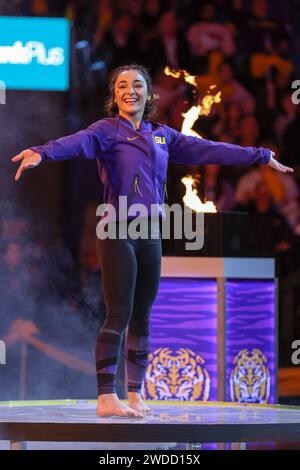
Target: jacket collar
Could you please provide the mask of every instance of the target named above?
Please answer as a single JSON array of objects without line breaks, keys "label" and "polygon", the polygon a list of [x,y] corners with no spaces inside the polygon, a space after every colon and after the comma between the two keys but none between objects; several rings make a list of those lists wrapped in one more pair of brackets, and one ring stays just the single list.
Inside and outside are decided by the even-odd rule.
[{"label": "jacket collar", "polygon": [[149,123],[143,119],[142,119],[140,123],[140,127],[137,129],[135,129],[131,121],[127,119],[121,115],[120,114],[116,114],[115,117],[123,121],[127,124],[132,128],[135,130],[139,131],[141,130],[148,129]]}]

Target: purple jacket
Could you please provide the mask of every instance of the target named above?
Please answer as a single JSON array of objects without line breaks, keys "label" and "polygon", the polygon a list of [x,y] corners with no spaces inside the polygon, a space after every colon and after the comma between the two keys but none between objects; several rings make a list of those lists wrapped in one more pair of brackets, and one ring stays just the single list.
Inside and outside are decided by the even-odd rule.
[{"label": "purple jacket", "polygon": [[165,214],[161,206],[164,202],[166,190],[167,167],[169,162],[197,165],[208,164],[238,165],[242,164],[267,163],[271,156],[271,150],[263,148],[243,147],[227,143],[211,141],[186,135],[158,122],[141,121],[139,130],[135,130],[131,122],[118,114],[114,117],[101,119],[92,124],[87,128],[76,133],[56,140],[52,140],[43,145],[30,148],[41,155],[43,160],[53,160],[58,161],[78,157],[90,159],[96,159],[100,178],[104,186],[103,201],[114,205],[118,209],[118,195],[128,196],[128,206],[135,203],[145,204],[150,214],[151,204],[158,204],[158,211],[160,215]]}]

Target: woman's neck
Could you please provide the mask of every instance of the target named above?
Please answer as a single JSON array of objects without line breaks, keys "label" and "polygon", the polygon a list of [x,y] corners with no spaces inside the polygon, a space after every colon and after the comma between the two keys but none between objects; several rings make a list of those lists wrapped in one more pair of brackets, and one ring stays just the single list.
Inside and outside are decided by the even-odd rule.
[{"label": "woman's neck", "polygon": [[142,113],[138,113],[134,115],[130,115],[122,112],[121,110],[119,113],[119,114],[126,119],[130,121],[133,125],[135,129],[139,129],[142,118]]}]

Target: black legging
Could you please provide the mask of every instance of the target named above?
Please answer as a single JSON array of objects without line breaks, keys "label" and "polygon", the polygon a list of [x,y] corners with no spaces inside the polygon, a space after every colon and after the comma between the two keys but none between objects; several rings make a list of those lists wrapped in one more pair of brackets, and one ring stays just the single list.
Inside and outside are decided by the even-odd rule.
[{"label": "black legging", "polygon": [[103,291],[106,308],[106,317],[97,337],[96,350],[96,359],[98,394],[116,393],[115,381],[117,368],[120,357],[123,335],[128,325],[125,341],[125,359],[128,383],[128,391],[140,392],[146,369],[150,343],[149,338],[149,320],[151,309],[156,297],[160,281],[162,248],[161,241],[161,229],[156,219],[153,231],[159,234],[159,238],[150,238],[151,226],[149,222],[148,238],[135,240],[129,237],[125,239],[117,238],[97,239],[97,252],[101,270]]}]

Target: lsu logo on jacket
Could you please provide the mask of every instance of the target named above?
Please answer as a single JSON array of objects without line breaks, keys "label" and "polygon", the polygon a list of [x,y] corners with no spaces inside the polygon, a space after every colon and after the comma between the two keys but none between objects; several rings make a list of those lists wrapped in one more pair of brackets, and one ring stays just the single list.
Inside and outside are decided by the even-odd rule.
[{"label": "lsu logo on jacket", "polygon": [[166,140],[165,136],[153,136],[153,140],[155,143],[162,144],[166,144]]}]

